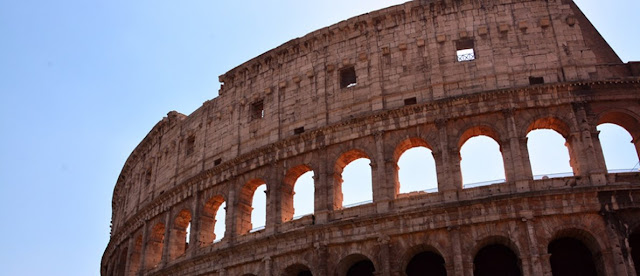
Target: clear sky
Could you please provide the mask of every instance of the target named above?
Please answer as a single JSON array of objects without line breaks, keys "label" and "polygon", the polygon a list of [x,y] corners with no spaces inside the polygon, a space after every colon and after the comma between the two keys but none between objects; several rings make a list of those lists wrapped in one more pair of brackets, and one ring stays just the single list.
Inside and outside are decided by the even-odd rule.
[{"label": "clear sky", "polygon": [[[109,239],[112,191],[126,158],[153,126],[172,109],[188,115],[207,100],[216,97],[219,86],[217,77],[232,68],[291,39],[356,15],[405,1],[362,0],[282,1],[136,0],[0,0],[0,263],[3,275],[98,275],[101,257]],[[579,5],[624,61],[639,60],[640,32],[640,2],[636,0],[579,0]]]}]

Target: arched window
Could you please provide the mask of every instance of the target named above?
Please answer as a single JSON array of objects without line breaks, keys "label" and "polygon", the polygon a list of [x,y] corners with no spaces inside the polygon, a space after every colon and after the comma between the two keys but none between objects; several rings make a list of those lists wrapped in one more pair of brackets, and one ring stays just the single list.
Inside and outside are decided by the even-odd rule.
[{"label": "arched window", "polygon": [[569,153],[565,138],[556,131],[551,129],[537,129],[530,131],[527,135],[527,144],[532,171],[534,179],[573,176],[573,170],[570,161]]},{"label": "arched window", "polygon": [[445,266],[445,261],[443,257],[437,253],[429,251],[423,251],[413,256],[407,266],[405,271],[407,276],[418,276],[425,275],[442,276],[446,276],[447,274]]},{"label": "arched window", "polygon": [[397,161],[398,177],[397,181],[398,185],[398,193],[407,193],[419,191],[430,192],[438,192],[438,187],[436,166],[431,149],[427,143],[421,139],[415,138],[404,140],[399,146],[394,153],[394,157]]},{"label": "arched window", "polygon": [[296,264],[290,266],[286,268],[283,274],[283,276],[312,276],[312,274],[310,270],[307,266],[300,264]]},{"label": "arched window", "polygon": [[267,195],[268,191],[266,182],[260,179],[253,179],[246,183],[240,191],[238,198],[237,213],[236,219],[237,225],[236,232],[241,235],[261,230],[265,228],[266,224]]},{"label": "arched window", "polygon": [[375,268],[373,262],[367,257],[363,255],[359,254],[353,254],[346,257],[339,262],[336,268],[336,274],[342,276],[342,275],[351,276],[372,276],[375,272]]},{"label": "arched window", "polygon": [[282,195],[281,205],[282,215],[282,221],[289,221],[309,214],[313,214],[315,201],[314,194],[315,185],[313,177],[314,173],[308,165],[300,165],[289,170],[285,176],[283,187],[281,191]]},{"label": "arched window", "polygon": [[571,275],[592,276],[596,276],[598,275],[592,252],[579,240],[572,238],[564,237],[552,241],[548,246],[548,253],[551,254],[550,261],[553,276]]},{"label": "arched window", "polygon": [[133,251],[131,256],[128,275],[136,275],[139,270],[140,266],[141,257],[142,245],[142,235],[138,235],[134,240]]},{"label": "arched window", "polygon": [[479,135],[468,139],[461,147],[460,152],[460,167],[462,175],[463,188],[469,188],[497,183],[505,182],[505,178],[504,163],[499,144],[491,137],[484,135]]},{"label": "arched window", "polygon": [[205,204],[200,220],[199,240],[201,244],[206,245],[220,240],[224,237],[225,231],[226,203],[223,197],[218,195],[209,199]]},{"label": "arched window", "polygon": [[266,208],[267,198],[266,191],[267,187],[266,184],[262,184],[256,188],[253,197],[252,204],[251,223],[253,227],[251,232],[259,231],[265,228],[266,224]]},{"label": "arched window", "polygon": [[479,250],[474,259],[474,276],[491,276],[498,275],[517,276],[521,275],[519,260],[516,254],[508,247],[500,244],[492,244],[486,246]]},{"label": "arched window", "polygon": [[147,243],[145,257],[145,268],[150,269],[156,267],[159,263],[162,257],[164,240],[165,226],[163,223],[156,223],[150,231]]},{"label": "arched window", "polygon": [[341,155],[338,159],[334,168],[334,185],[333,198],[334,209],[338,209],[351,207],[372,202],[372,172],[370,164],[370,160],[365,152],[358,150],[351,150]]},{"label": "arched window", "polygon": [[611,172],[623,172],[638,171],[639,163],[638,155],[635,148],[631,134],[624,128],[615,124],[609,123],[606,123],[598,125],[597,129],[600,133],[598,135],[604,156],[607,170]]},{"label": "arched window", "polygon": [[182,255],[184,255],[188,247],[189,238],[188,235],[188,231],[190,230],[191,220],[191,212],[186,209],[182,209],[175,219],[173,227],[171,230],[169,254],[169,260],[173,260]]},{"label": "arched window", "polygon": [[370,164],[370,160],[366,158],[361,158],[353,161],[346,166],[345,165],[342,175],[343,181],[342,185],[343,199],[342,205],[346,208],[368,203],[372,202],[372,176]]}]

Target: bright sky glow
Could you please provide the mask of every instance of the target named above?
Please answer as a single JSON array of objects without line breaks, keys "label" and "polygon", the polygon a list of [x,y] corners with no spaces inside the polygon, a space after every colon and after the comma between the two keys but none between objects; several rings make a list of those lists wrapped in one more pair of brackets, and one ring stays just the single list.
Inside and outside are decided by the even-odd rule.
[{"label": "bright sky glow", "polygon": [[545,175],[549,177],[553,177],[553,174],[564,173],[571,173],[568,175],[573,175],[573,170],[570,165],[569,161],[570,159],[568,149],[565,145],[566,140],[556,131],[548,129],[537,129],[528,133],[527,138],[527,144],[530,162],[533,175],[536,176]]},{"label": "bright sky glow", "polygon": [[254,208],[251,214],[251,221],[253,230],[257,230],[265,226],[266,220],[266,204],[267,200],[266,195],[266,184],[260,185],[262,186],[257,187],[255,191],[253,196],[252,207]]},{"label": "bright sky glow", "polygon": [[314,173],[312,170],[301,175],[297,180],[294,185],[294,218],[314,213],[314,178],[313,180]]},{"label": "bright sky glow", "polygon": [[498,143],[488,136],[481,135],[470,138],[466,141],[461,148],[460,153],[461,158],[460,167],[462,174],[463,185],[491,181],[504,182],[505,177],[504,164]]},{"label": "bright sky glow", "polygon": [[373,197],[372,192],[372,175],[370,163],[370,160],[365,158],[361,158],[353,161],[346,166],[343,170],[342,176],[343,180],[342,186],[343,198],[343,207],[351,206],[355,204],[366,203],[372,201]]},{"label": "bright sky glow", "polygon": [[220,241],[224,236],[226,231],[226,202],[223,202],[218,209],[215,218],[216,222],[214,228],[215,239],[214,242]]},{"label": "bright sky glow", "polygon": [[431,150],[424,147],[416,147],[408,150],[403,153],[398,160],[400,189],[399,190],[400,193],[407,193],[417,191],[422,191],[437,192],[437,176],[435,162]]},{"label": "bright sky glow", "polygon": [[[216,97],[219,86],[217,76],[254,57],[291,39],[351,17],[402,2],[385,0],[267,1],[72,0],[2,0],[0,4],[0,77],[0,222],[0,258],[4,275],[99,276],[100,260],[109,239],[112,194],[115,183],[127,157],[155,124],[172,109],[188,115],[208,100]],[[636,26],[640,26],[640,0],[603,1],[599,0],[578,0],[578,4],[624,61],[640,61],[640,39]],[[633,166],[633,161],[624,161],[620,167]],[[225,221],[217,216],[216,230]],[[223,236],[216,231],[216,240]]]}]

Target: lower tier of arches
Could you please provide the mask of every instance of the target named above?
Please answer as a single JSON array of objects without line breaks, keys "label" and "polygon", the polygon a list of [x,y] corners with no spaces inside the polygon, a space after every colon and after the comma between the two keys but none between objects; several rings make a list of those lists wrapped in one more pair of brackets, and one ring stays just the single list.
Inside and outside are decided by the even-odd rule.
[{"label": "lower tier of arches", "polygon": [[446,203],[441,205],[401,210],[392,214],[355,216],[328,224],[312,225],[288,232],[218,243],[203,247],[190,247],[184,256],[159,264],[156,268],[140,269],[144,263],[135,249],[139,241],[133,239],[119,250],[106,269],[106,275],[283,275],[408,275],[424,275],[425,270],[437,275],[572,275],[579,267],[581,275],[636,275],[637,260],[639,255],[638,240],[640,233],[640,189],[636,183],[611,183],[606,186],[581,187],[525,193],[508,196],[489,196],[483,199]]}]

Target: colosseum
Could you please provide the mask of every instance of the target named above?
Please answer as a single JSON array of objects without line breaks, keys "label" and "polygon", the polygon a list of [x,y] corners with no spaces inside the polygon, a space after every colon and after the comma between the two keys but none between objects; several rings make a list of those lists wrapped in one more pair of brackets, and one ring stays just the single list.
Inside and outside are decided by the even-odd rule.
[{"label": "colosseum", "polygon": [[[608,171],[596,126],[606,123],[622,126],[632,137],[636,152],[640,152],[640,63],[622,61],[571,0],[416,0],[358,16],[297,38],[248,61],[220,76],[219,96],[206,102],[189,116],[173,111],[157,123],[129,156],[116,183],[113,195],[111,236],[101,262],[102,276],[143,275],[295,275],[639,275],[640,258],[640,173]],[[460,149],[468,140],[478,136],[487,136],[498,144],[506,179],[487,185],[463,185]],[[528,132],[541,129],[552,129],[564,138],[573,174],[540,178],[533,175],[527,141]],[[418,147],[430,149],[435,165],[436,189],[401,193],[397,161],[405,151]],[[351,162],[366,157],[370,162],[372,200],[363,204],[343,204],[343,171]],[[312,214],[294,217],[294,186],[300,176],[312,170]],[[253,199],[259,187],[264,188],[266,224],[262,229],[252,226]],[[225,231],[216,236],[218,226]]]}]

